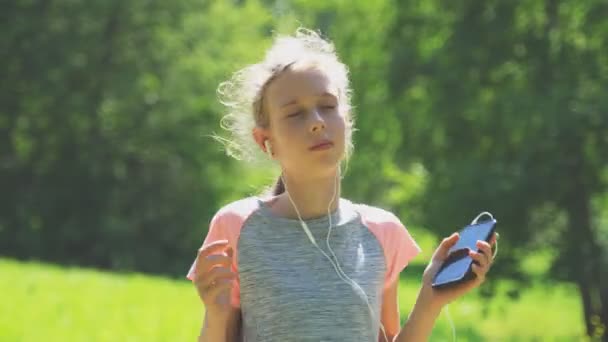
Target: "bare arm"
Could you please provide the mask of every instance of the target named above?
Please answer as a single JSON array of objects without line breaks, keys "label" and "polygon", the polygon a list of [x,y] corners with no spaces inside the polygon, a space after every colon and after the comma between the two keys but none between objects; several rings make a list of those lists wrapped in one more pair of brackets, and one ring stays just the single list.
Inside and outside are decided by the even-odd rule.
[{"label": "bare arm", "polygon": [[199,249],[192,278],[199,296],[204,303],[205,311],[205,317],[198,340],[200,342],[235,342],[240,341],[241,329],[241,309],[232,303],[231,292],[234,286],[235,272],[231,269],[233,252],[227,240],[217,240]]},{"label": "bare arm", "polygon": [[[391,342],[400,330],[400,317],[398,299],[398,278],[394,283],[384,290],[382,298],[381,317],[381,322],[384,328],[384,333],[380,331],[378,342]],[[386,339],[384,334],[386,332]]]},{"label": "bare arm", "polygon": [[216,342],[220,341],[231,342],[241,342],[241,310],[233,307],[227,315],[222,315],[214,314],[206,310],[205,317],[198,340],[198,342]]},{"label": "bare arm", "polygon": [[445,305],[469,292],[484,282],[486,274],[491,266],[493,261],[491,245],[496,243],[496,235],[493,236],[490,243],[483,241],[477,241],[477,247],[481,250],[477,252],[470,251],[469,255],[476,263],[471,267],[476,276],[473,280],[468,281],[444,290],[436,290],[431,287],[432,279],[448,256],[450,248],[455,245],[459,238],[458,234],[453,234],[449,237],[444,239],[435,252],[430,263],[423,274],[423,282],[413,309],[407,321],[402,328],[394,342],[410,342],[427,341],[432,331],[435,322],[442,309]]},{"label": "bare arm", "polygon": [[402,342],[427,341],[431,333],[436,320],[441,311],[441,306],[433,305],[424,294],[423,290],[421,290],[412,311],[409,316],[408,319],[395,339],[394,342]]},{"label": "bare arm", "polygon": [[393,285],[384,290],[383,297],[381,319],[386,335],[386,340],[382,331],[380,330],[378,342],[395,341],[427,341],[434,325],[434,323],[441,309],[440,307],[434,308],[430,305],[421,292],[411,313],[407,321],[400,331],[400,318],[398,296],[398,278]]}]

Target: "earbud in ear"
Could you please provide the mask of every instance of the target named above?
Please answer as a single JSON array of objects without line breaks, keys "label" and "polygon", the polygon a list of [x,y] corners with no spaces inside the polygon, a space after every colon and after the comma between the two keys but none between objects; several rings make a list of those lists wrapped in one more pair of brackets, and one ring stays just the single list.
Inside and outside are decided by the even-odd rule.
[{"label": "earbud in ear", "polygon": [[264,141],[264,144],[266,148],[266,152],[270,155],[272,155],[272,151],[270,143],[268,139]]}]

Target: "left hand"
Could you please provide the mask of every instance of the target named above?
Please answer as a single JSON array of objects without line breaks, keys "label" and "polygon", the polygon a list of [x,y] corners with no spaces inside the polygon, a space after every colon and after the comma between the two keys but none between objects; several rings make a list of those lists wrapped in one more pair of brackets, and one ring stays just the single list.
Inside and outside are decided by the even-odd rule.
[{"label": "left hand", "polygon": [[493,255],[491,246],[496,243],[496,232],[491,236],[490,243],[479,240],[476,244],[480,252],[469,251],[469,255],[475,262],[472,266],[472,270],[476,276],[475,278],[460,284],[447,288],[439,290],[432,288],[431,284],[434,277],[449,254],[449,249],[456,244],[459,238],[458,233],[454,233],[442,241],[434,253],[431,261],[425,270],[423,276],[423,284],[420,295],[425,297],[430,305],[440,308],[457,298],[467,293],[480,285],[485,281],[486,275],[493,263]]}]

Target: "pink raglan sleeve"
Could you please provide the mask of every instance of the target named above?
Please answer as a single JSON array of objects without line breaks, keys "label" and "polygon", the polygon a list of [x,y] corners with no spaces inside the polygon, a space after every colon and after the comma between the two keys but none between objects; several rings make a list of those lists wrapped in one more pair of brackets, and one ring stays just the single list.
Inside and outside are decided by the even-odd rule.
[{"label": "pink raglan sleeve", "polygon": [[385,289],[398,279],[400,273],[409,263],[409,262],[421,252],[420,248],[404,225],[395,217],[395,221],[391,221],[384,223],[385,226],[383,230],[384,233],[383,244],[385,256],[387,263],[387,272],[385,282]]},{"label": "pink raglan sleeve", "polygon": [[386,272],[384,286],[385,290],[398,279],[400,273],[409,263],[409,262],[422,251],[407,229],[395,215],[382,209],[364,206],[363,209],[363,218],[365,223],[375,236],[380,243],[384,252],[386,267]]},{"label": "pink raglan sleeve", "polygon": [[[231,304],[235,307],[240,307],[240,282],[238,277],[237,247],[238,233],[240,229],[239,225],[241,220],[236,219],[227,213],[219,211],[211,221],[208,232],[201,247],[205,246],[215,241],[222,240],[227,240],[234,252],[233,255],[233,262],[230,269],[237,274],[237,276],[234,280],[235,283],[232,289],[231,296]],[[196,268],[195,268],[197,259],[195,259],[190,268],[186,277],[193,282],[196,272]]]}]

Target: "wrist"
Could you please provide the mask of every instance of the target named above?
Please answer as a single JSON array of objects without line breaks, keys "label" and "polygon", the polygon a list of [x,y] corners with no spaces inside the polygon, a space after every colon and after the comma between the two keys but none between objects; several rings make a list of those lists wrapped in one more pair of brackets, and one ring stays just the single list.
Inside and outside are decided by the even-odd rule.
[{"label": "wrist", "polygon": [[442,307],[437,301],[433,295],[433,289],[429,289],[423,286],[420,290],[413,308],[406,322],[395,340],[396,342],[417,341],[427,341],[430,335],[435,322],[441,311]]},{"label": "wrist", "polygon": [[222,323],[228,320],[229,316],[229,311],[221,308],[217,309],[210,307],[211,308],[206,308],[205,313],[205,319],[213,324]]},{"label": "wrist", "polygon": [[445,303],[442,303],[439,299],[437,295],[436,297],[435,291],[432,287],[428,286],[423,286],[420,290],[417,298],[416,305],[420,306],[423,311],[438,315],[441,311]]},{"label": "wrist", "polygon": [[203,327],[202,326],[198,340],[199,342],[218,341],[226,341],[226,326],[228,321],[227,316],[223,315],[222,311],[218,311],[210,308],[206,308],[205,311]]}]

